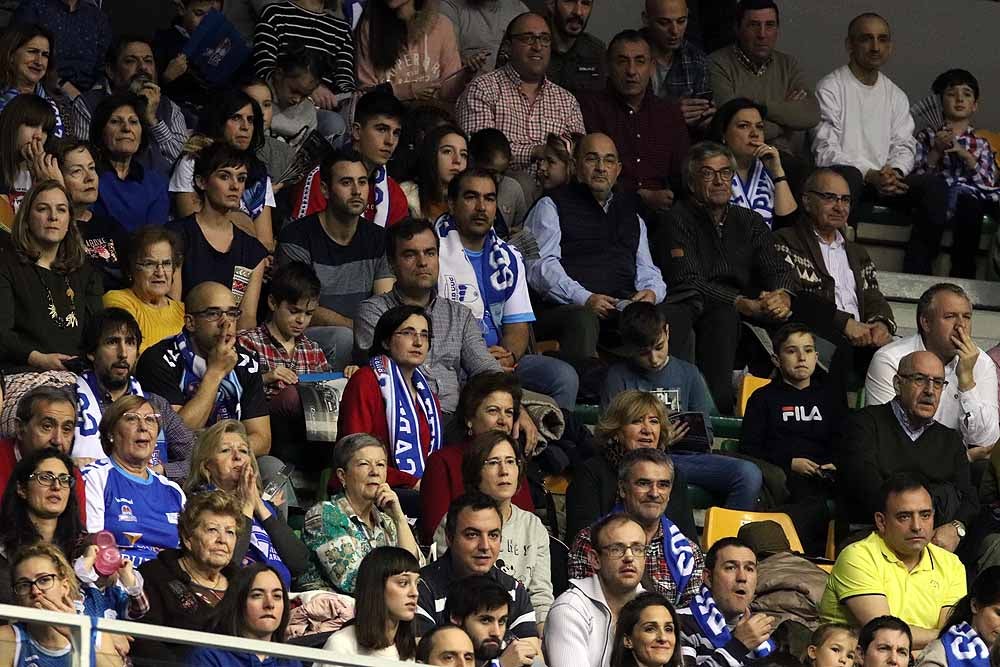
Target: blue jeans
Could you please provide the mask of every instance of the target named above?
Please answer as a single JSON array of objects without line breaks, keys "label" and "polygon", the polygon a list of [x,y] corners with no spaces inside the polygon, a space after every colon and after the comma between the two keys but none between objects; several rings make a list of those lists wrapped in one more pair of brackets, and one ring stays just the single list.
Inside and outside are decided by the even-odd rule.
[{"label": "blue jeans", "polygon": [[701,487],[716,497],[725,497],[724,507],[736,510],[754,510],[761,490],[763,479],[760,469],[750,461],[724,455],[681,452],[671,452],[671,457],[676,467],[681,470],[688,482]]},{"label": "blue jeans", "polygon": [[518,362],[515,372],[524,388],[550,396],[560,408],[572,412],[575,408],[579,385],[579,378],[573,366],[559,359],[542,355],[529,354],[522,357]]},{"label": "blue jeans", "polygon": [[307,328],[305,335],[318,344],[324,353],[332,371],[343,371],[345,367],[351,363],[353,354],[354,338],[352,329],[347,327],[333,326],[316,326]]}]

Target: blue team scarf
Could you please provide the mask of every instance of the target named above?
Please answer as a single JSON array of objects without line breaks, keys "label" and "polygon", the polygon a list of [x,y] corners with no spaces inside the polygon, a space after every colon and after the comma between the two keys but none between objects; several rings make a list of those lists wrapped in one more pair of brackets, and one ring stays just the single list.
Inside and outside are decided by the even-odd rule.
[{"label": "blue team scarf", "polygon": [[[214,412],[206,423],[206,427],[225,419],[241,420],[241,401],[243,389],[234,369],[220,383],[216,398]],[[183,331],[174,338],[183,363],[183,369],[180,388],[183,394],[189,399],[194,395],[200,385],[205,368],[205,360],[196,357],[190,345],[187,333]]]},{"label": "blue team scarf", "polygon": [[749,209],[761,215],[769,227],[771,227],[774,213],[775,187],[761,160],[755,160],[748,174],[748,183],[744,184],[737,172],[733,174],[731,204]]},{"label": "blue team scarf", "polygon": [[989,667],[990,663],[989,657],[990,649],[976,631],[966,621],[952,626],[940,637],[945,651],[948,667]]},{"label": "blue team scarf", "polygon": [[[423,477],[424,455],[419,442],[419,424],[415,406],[398,365],[387,356],[376,355],[371,358],[369,363],[378,380],[385,407],[391,446],[397,469],[419,478]],[[419,369],[414,369],[412,378],[414,387],[418,395],[418,403],[428,422],[430,433],[429,454],[437,451],[442,446],[442,430],[440,413],[427,381]]]},{"label": "blue team scarf", "polygon": [[[676,605],[679,601],[681,596],[686,589],[695,569],[695,554],[690,542],[676,526],[665,516],[660,516],[660,523],[663,534],[663,548],[666,564],[677,589],[677,599],[673,601]],[[624,506],[618,502],[612,509],[610,514],[624,512]]]},{"label": "blue team scarf", "polygon": [[[74,452],[82,452],[81,456],[86,456],[88,452],[95,452],[101,449],[99,434],[99,426],[103,413],[100,397],[104,394],[93,371],[89,370],[77,377],[76,387],[78,403],[78,413],[77,430],[74,442]],[[167,463],[167,446],[165,432],[161,425],[158,433],[154,455],[151,460],[150,465]],[[141,386],[134,376],[130,376],[127,394],[131,395],[146,396]]]},{"label": "blue team scarf", "polygon": [[[35,86],[34,94],[48,102],[55,116],[55,125],[50,135],[56,138],[62,138],[64,135],[64,127],[61,115],[57,106],[40,83]],[[0,109],[3,109],[12,100],[17,96],[21,94],[15,86],[0,94]]]},{"label": "blue team scarf", "polygon": [[499,331],[503,323],[503,308],[518,284],[518,265],[513,248],[502,240],[492,228],[487,236],[484,243],[482,263],[485,275],[477,276],[462,244],[457,225],[451,215],[446,214],[440,217],[435,224],[441,242],[439,279],[438,284],[439,296],[461,303],[471,309],[487,334],[491,329],[486,322],[487,318],[492,322],[494,331]]},{"label": "blue team scarf", "polygon": [[[724,616],[718,608],[707,586],[703,584],[689,604],[689,609],[702,632],[716,649],[725,647],[732,638]],[[776,649],[776,645],[772,640],[768,639],[750,652],[751,656],[756,659],[764,658]],[[737,659],[742,656],[732,656]]]}]

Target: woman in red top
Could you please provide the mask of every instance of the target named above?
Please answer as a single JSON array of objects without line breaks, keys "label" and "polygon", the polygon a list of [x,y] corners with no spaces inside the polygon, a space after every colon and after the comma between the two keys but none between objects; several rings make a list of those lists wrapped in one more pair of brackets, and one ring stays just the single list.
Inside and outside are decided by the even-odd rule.
[{"label": "woman in red top", "polygon": [[[463,453],[472,439],[491,430],[499,430],[509,434],[519,417],[522,392],[515,374],[502,372],[491,372],[478,375],[470,379],[462,389],[455,416],[456,421],[465,427],[468,437],[460,443],[450,444],[428,458],[420,491],[421,518],[420,525],[422,539],[428,545],[432,540],[434,531],[445,515],[452,500],[465,492],[462,471]],[[532,513],[534,509],[527,482],[523,477],[512,500],[513,505]]]},{"label": "woman in red top", "polygon": [[338,437],[359,433],[369,433],[387,445],[388,460],[392,468],[388,469],[387,480],[391,487],[419,488],[427,457],[441,447],[443,435],[440,407],[436,396],[432,393],[428,379],[418,368],[426,359],[432,339],[431,323],[423,308],[405,305],[395,307],[385,312],[376,325],[368,363],[352,375],[344,391],[340,407]]}]

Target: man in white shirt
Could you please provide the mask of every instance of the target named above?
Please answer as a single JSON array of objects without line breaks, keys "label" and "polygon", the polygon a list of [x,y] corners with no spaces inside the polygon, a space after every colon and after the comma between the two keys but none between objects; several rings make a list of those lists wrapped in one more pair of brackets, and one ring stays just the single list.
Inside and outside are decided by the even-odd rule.
[{"label": "man in white shirt", "polygon": [[880,202],[911,211],[913,215],[929,218],[919,223],[944,224],[947,207],[947,190],[942,180],[913,173],[916,145],[909,101],[905,93],[880,71],[891,55],[893,47],[889,24],[883,17],[873,13],[862,13],[850,22],[846,44],[850,62],[821,79],[816,90],[822,118],[816,129],[812,147],[816,164],[821,167],[834,167],[849,181],[854,205],[850,224],[855,225],[861,199]]},{"label": "man in white shirt", "polygon": [[893,381],[900,359],[911,352],[926,350],[938,356],[945,368],[945,375],[948,385],[942,393],[934,419],[945,426],[959,431],[969,451],[970,460],[977,460],[987,457],[1000,436],[996,369],[992,361],[972,340],[972,304],[963,289],[951,283],[939,283],[926,290],[917,304],[918,333],[910,337],[897,340],[881,348],[874,356],[868,370],[865,386],[867,406],[888,403],[895,395]]},{"label": "man in white shirt", "polygon": [[549,667],[601,667],[608,664],[613,644],[615,622],[622,607],[643,589],[640,583],[645,567],[647,541],[645,531],[636,521],[625,514],[616,513],[601,519],[592,529],[593,545],[597,553],[597,572],[588,578],[570,580],[570,587],[556,599],[547,616],[544,638],[544,651]]}]

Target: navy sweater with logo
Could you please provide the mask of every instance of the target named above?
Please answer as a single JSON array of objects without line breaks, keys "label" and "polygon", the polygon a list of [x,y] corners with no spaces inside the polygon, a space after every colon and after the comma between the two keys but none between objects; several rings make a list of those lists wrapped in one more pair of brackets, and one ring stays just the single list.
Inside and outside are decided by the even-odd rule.
[{"label": "navy sweater with logo", "polygon": [[778,378],[756,391],[748,399],[742,427],[741,452],[770,462],[789,471],[792,458],[807,458],[821,465],[833,462],[833,446],[836,430],[846,416],[846,410],[840,402],[832,400],[828,391],[814,380],[810,386],[800,390]]}]

